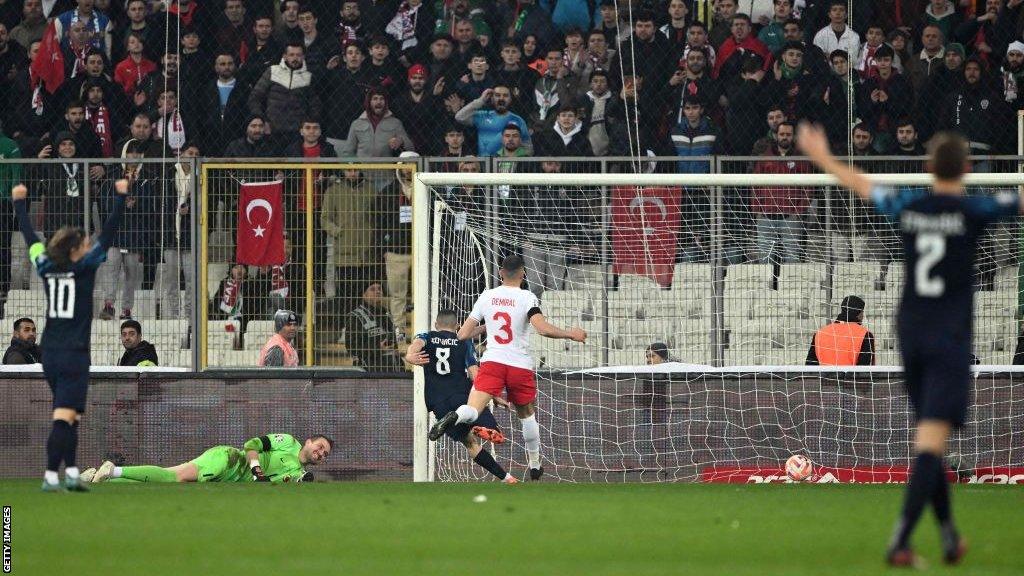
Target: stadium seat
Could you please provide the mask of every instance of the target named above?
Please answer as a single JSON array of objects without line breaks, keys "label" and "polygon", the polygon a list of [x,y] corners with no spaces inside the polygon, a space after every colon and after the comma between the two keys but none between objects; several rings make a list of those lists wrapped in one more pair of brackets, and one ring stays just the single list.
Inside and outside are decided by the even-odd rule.
[{"label": "stadium seat", "polygon": [[675,267],[672,288],[672,292],[686,291],[693,288],[706,287],[709,291],[713,280],[713,267],[709,264],[677,264]]},{"label": "stadium seat", "polygon": [[832,285],[833,289],[833,299],[840,300],[846,295],[855,294],[863,297],[870,291],[874,290],[874,283],[878,276],[879,265],[875,262],[851,262],[836,264],[833,275]]}]

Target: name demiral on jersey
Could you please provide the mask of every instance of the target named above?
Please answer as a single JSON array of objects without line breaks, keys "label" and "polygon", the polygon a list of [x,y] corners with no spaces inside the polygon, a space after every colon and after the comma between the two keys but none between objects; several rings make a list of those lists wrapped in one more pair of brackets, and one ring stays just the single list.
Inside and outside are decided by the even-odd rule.
[{"label": "name demiral on jersey", "polygon": [[965,231],[964,215],[958,212],[950,213],[928,214],[907,210],[900,215],[901,230],[909,234],[922,233],[935,233],[947,236],[963,235]]}]

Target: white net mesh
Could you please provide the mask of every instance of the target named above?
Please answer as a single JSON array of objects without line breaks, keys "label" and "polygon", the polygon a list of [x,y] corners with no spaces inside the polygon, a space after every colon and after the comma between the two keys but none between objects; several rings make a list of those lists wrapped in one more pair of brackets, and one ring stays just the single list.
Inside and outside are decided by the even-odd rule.
[{"label": "white net mesh", "polygon": [[[538,365],[538,415],[547,472],[563,480],[699,480],[715,466],[738,467],[738,474],[780,466],[791,453],[805,453],[827,470],[898,470],[908,462],[908,409],[897,369],[847,375],[829,371],[804,374],[777,367],[804,365],[814,333],[837,317],[843,297],[854,294],[865,301],[865,326],[874,333],[876,366],[899,366],[893,319],[903,284],[902,245],[892,226],[833,188],[793,184],[786,176],[764,173],[761,186],[658,187],[600,186],[602,177],[580,178],[589,185],[546,184],[542,173],[534,185],[433,185],[432,306],[454,308],[464,317],[481,291],[496,284],[496,263],[512,252],[525,256],[528,288],[540,296],[543,313],[559,327],[580,326],[590,333],[585,345],[533,336],[530,344]],[[1017,337],[1019,224],[1015,221],[995,227],[980,244],[976,277],[975,353],[982,364],[1011,365]],[[953,450],[973,466],[1021,464],[1023,438],[1012,435],[1012,405],[1022,401],[1012,375],[987,372],[978,382],[975,413]],[[461,446],[440,443],[433,458],[436,478],[452,480],[485,477],[466,457]],[[654,343],[664,344],[669,359],[691,365],[656,377],[634,375],[629,366],[644,365]],[[499,461],[525,466],[516,418],[498,409],[497,417],[514,443],[497,449]],[[619,374],[566,376],[564,371],[616,366]],[[995,193],[991,186],[974,192]]]}]

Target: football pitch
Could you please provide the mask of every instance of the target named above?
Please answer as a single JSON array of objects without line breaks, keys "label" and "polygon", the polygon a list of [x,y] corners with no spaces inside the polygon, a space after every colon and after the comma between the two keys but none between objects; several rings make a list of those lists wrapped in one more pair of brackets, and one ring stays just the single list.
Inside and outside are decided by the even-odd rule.
[{"label": "football pitch", "polygon": [[[516,484],[313,483],[309,484],[97,485],[90,494],[41,494],[37,481],[4,481],[0,483],[0,504],[11,507],[11,558],[13,574],[163,574],[245,575],[279,574],[390,575],[471,574],[587,575],[720,574],[724,575],[805,574],[854,575],[894,573],[882,566],[882,554],[903,494],[901,485]],[[929,562],[929,573],[1004,575],[1024,573],[1024,492],[1017,486],[955,486],[955,515],[972,548],[963,565],[952,569],[940,565],[934,517],[926,514],[914,542]]]}]

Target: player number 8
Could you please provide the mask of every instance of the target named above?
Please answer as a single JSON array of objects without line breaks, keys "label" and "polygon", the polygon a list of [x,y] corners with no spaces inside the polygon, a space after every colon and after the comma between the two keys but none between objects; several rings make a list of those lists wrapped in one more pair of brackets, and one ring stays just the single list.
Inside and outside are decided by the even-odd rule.
[{"label": "player number 8", "polygon": [[449,360],[451,352],[451,348],[436,348],[436,372],[440,375],[447,375],[451,373],[451,368]]}]

